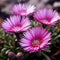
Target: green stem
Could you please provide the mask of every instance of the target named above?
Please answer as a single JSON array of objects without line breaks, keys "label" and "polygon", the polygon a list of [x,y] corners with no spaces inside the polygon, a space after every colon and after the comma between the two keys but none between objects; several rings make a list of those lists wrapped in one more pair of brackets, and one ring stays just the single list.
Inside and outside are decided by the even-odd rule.
[{"label": "green stem", "polygon": [[46,59],[47,60],[51,60],[45,53],[41,52],[42,54]]}]

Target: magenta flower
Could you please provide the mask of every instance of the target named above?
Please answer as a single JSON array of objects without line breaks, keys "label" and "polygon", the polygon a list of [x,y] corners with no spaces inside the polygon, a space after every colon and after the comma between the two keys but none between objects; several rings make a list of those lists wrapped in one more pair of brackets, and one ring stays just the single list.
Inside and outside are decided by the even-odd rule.
[{"label": "magenta flower", "polygon": [[22,17],[22,18],[19,16],[11,16],[10,19],[8,17],[7,20],[5,20],[2,24],[3,29],[8,32],[20,32],[25,31],[31,27],[30,24],[29,18],[27,17]]},{"label": "magenta flower", "polygon": [[53,9],[42,8],[44,9],[41,9],[34,14],[34,16],[35,20],[36,20],[41,23],[44,24],[48,25],[49,26],[54,26],[56,22],[57,20],[58,22],[59,17],[57,12],[52,10]]},{"label": "magenta flower", "polygon": [[38,27],[34,27],[36,28],[33,28],[24,33],[24,37],[21,39],[19,43],[20,43],[20,44],[23,48],[25,50],[28,52],[32,53],[33,52],[38,52],[40,49],[40,51],[45,49],[46,48],[47,48],[50,43],[49,41],[51,40],[51,33],[49,32],[45,29]]},{"label": "magenta flower", "polygon": [[34,12],[35,8],[35,6],[31,5],[18,4],[16,5],[12,8],[12,13],[15,14],[19,15],[26,16]]}]

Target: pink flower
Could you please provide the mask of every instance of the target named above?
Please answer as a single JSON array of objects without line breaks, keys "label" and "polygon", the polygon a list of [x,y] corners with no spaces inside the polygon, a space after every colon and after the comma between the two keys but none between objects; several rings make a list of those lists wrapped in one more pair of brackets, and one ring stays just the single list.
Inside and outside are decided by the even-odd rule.
[{"label": "pink flower", "polygon": [[31,27],[30,24],[29,18],[27,17],[22,17],[22,18],[19,16],[11,16],[10,19],[8,17],[7,20],[5,20],[2,24],[3,29],[8,32],[21,32],[25,31]]},{"label": "pink flower", "polygon": [[41,23],[44,24],[48,25],[49,26],[54,26],[56,22],[57,20],[58,22],[59,17],[57,12],[52,10],[53,9],[42,8],[44,9],[41,9],[34,14],[34,16],[35,20],[36,20]]},{"label": "pink flower", "polygon": [[24,33],[24,37],[20,40],[19,45],[20,43],[21,47],[23,47],[24,50],[31,53],[34,52],[38,52],[40,49],[40,51],[45,49],[46,48],[47,48],[50,43],[49,41],[51,40],[51,33],[49,32],[45,29],[38,27],[34,27],[36,28],[33,28]]},{"label": "pink flower", "polygon": [[15,5],[12,9],[12,13],[15,14],[23,16],[26,16],[34,12],[35,8],[33,5],[26,5],[22,4],[19,4]]}]

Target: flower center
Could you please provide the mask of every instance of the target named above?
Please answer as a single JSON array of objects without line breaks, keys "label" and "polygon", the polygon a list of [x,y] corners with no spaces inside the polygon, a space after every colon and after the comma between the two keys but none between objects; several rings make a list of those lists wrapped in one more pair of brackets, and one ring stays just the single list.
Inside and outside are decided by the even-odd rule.
[{"label": "flower center", "polygon": [[37,47],[41,44],[41,40],[39,39],[34,40],[32,41],[32,45],[33,47]]},{"label": "flower center", "polygon": [[43,19],[45,23],[46,22],[50,22],[50,19]]},{"label": "flower center", "polygon": [[26,14],[26,10],[22,10],[21,13],[21,15],[25,15]]},{"label": "flower center", "polygon": [[15,31],[19,31],[20,30],[20,26],[16,26],[12,29]]},{"label": "flower center", "polygon": [[48,20],[46,21],[50,22],[50,20]]}]

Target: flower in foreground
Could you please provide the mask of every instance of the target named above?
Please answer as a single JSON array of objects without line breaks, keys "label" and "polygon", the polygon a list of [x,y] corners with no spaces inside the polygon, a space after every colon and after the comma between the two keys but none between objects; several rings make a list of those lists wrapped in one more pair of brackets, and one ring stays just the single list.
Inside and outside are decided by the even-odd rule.
[{"label": "flower in foreground", "polygon": [[31,53],[41,51],[48,47],[50,44],[50,42],[49,42],[51,39],[51,33],[45,29],[38,27],[33,27],[35,28],[30,29],[26,32],[24,33],[24,37],[21,39],[19,43],[24,50]]},{"label": "flower in foreground", "polygon": [[59,20],[59,16],[57,12],[52,10],[53,9],[44,8],[42,9],[41,9],[34,14],[34,16],[35,20],[36,20],[41,23],[49,26],[53,26],[57,23],[55,22]]},{"label": "flower in foreground", "polygon": [[19,4],[18,4],[14,5],[14,7],[12,9],[12,13],[15,14],[23,16],[26,16],[34,12],[35,10],[35,6],[31,5]]},{"label": "flower in foreground", "polygon": [[19,16],[11,16],[10,19],[8,17],[2,24],[3,29],[7,32],[13,32],[18,33],[16,32],[21,32],[25,31],[31,27],[30,25],[30,21],[28,17],[22,17],[22,18]]}]

